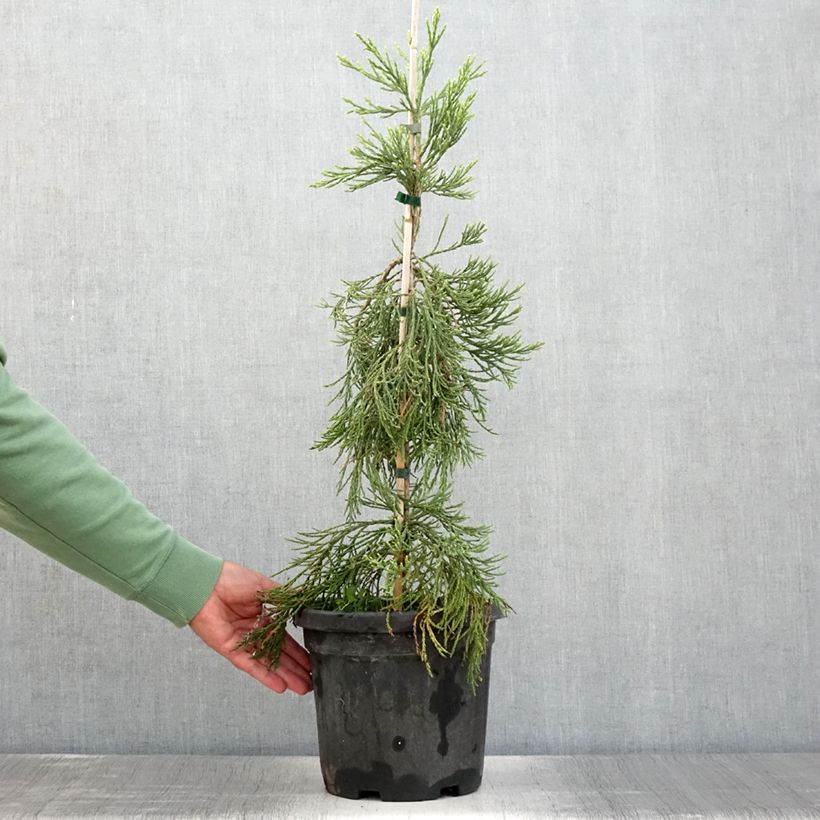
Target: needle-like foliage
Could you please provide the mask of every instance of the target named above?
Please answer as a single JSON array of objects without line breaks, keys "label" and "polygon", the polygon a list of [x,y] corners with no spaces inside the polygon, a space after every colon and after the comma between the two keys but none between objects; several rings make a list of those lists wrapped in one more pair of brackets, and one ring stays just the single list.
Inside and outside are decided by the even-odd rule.
[{"label": "needle-like foliage", "polygon": [[[377,274],[343,282],[345,288],[323,303],[347,352],[345,371],[326,387],[335,387],[335,412],[313,449],[335,449],[342,463],[336,492],[346,491],[345,520],[329,528],[298,533],[296,559],[281,572],[297,571],[280,586],[260,594],[264,605],[259,624],[240,643],[275,666],[284,643],[286,625],[303,607],[342,611],[384,611],[389,622],[390,611],[415,611],[414,632],[418,654],[429,670],[429,648],[447,656],[462,647],[471,686],[478,686],[492,607],[505,614],[510,608],[495,588],[502,556],[488,556],[490,526],[469,526],[459,504],[452,503],[452,477],[456,465],[470,465],[484,453],[472,440],[472,422],[493,435],[487,423],[487,382],[501,381],[512,388],[520,365],[543,343],[524,343],[519,333],[508,329],[521,311],[516,299],[522,287],[494,283],[495,261],[477,256],[449,271],[437,264],[439,255],[480,244],[486,229],[482,222],[466,225],[457,241],[440,248],[447,222],[445,218],[436,242],[426,255],[411,254],[413,287],[408,295],[404,341],[399,343],[402,256],[393,259]],[[339,56],[340,62],[399,98],[393,105],[348,102],[354,114],[384,117],[412,112],[414,122],[428,123],[415,160],[404,128],[388,126],[382,134],[364,120],[369,132],[350,152],[357,163],[328,171],[311,187],[330,187],[344,183],[350,192],[383,180],[397,182],[411,195],[434,194],[464,199],[475,195],[466,187],[475,161],[444,171],[439,164],[445,153],[462,138],[475,94],[467,86],[484,73],[471,55],[454,78],[424,100],[423,92],[443,30],[437,8],[427,26],[428,45],[419,54],[418,95],[411,101],[405,67],[357,32],[367,57],[367,66]],[[412,481],[405,497],[397,493],[396,452],[406,453]],[[422,209],[414,208],[416,231]],[[396,46],[405,63],[408,56]]]}]

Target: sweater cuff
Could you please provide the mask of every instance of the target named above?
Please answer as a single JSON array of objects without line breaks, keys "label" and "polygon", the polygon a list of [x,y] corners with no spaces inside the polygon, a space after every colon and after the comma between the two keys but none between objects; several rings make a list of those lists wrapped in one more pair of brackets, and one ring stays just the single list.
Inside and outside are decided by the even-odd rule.
[{"label": "sweater cuff", "polygon": [[186,626],[200,610],[209,597],[221,572],[223,559],[204,551],[176,533],[176,542],[160,569],[149,584],[134,596],[134,600],[180,627]]}]

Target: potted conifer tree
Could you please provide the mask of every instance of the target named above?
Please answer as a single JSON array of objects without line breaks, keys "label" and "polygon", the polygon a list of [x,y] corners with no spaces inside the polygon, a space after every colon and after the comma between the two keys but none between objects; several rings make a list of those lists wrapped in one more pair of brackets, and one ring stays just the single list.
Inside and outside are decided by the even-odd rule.
[{"label": "potted conifer tree", "polygon": [[[445,794],[466,794],[479,788],[483,769],[490,656],[496,620],[511,609],[495,587],[502,556],[487,556],[491,526],[470,524],[451,495],[455,465],[469,465],[484,452],[471,440],[470,419],[486,430],[486,383],[502,380],[511,388],[521,363],[543,343],[523,343],[518,332],[504,332],[520,311],[516,297],[522,286],[494,285],[494,261],[476,256],[451,271],[440,266],[441,255],[481,243],[485,224],[466,224],[459,239],[443,248],[446,216],[434,246],[420,255],[416,250],[423,194],[467,200],[474,161],[444,171],[441,158],[463,136],[475,94],[467,86],[485,73],[472,54],[440,91],[423,96],[435,52],[444,32],[438,8],[426,23],[427,45],[418,53],[419,0],[412,0],[409,54],[395,46],[406,68],[368,38],[356,33],[367,55],[367,66],[337,55],[340,62],[395,96],[390,103],[347,101],[369,130],[349,152],[356,162],[325,172],[312,188],[345,184],[350,192],[385,180],[402,187],[394,198],[404,205],[397,255],[364,278],[346,281],[333,302],[322,301],[347,352],[345,372],[327,387],[340,385],[332,400],[338,404],[327,428],[312,449],[336,448],[343,461],[336,492],[346,491],[345,520],[330,527],[297,534],[298,557],[281,572],[296,572],[280,586],[260,594],[264,615],[240,645],[276,666],[290,620],[302,628],[312,662],[322,775],[328,792],[347,798],[376,795],[385,800],[425,800]],[[404,116],[407,121],[379,132],[364,117]]]}]

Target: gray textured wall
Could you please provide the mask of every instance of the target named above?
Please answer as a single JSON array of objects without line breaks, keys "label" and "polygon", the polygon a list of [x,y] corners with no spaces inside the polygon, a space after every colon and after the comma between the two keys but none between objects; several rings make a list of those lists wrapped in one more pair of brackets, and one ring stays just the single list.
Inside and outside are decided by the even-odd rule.
[{"label": "gray textured wall", "polygon": [[[428,247],[445,213],[454,232],[469,220],[484,219],[499,277],[524,282],[523,333],[547,341],[512,392],[496,388],[491,422],[503,435],[478,437],[488,457],[457,484],[468,511],[495,526],[495,548],[510,555],[502,589],[519,613],[500,625],[494,657],[489,753],[661,750],[806,750],[820,748],[818,623],[819,379],[818,333],[820,8],[815,0],[560,0],[502,3],[442,1],[447,29],[431,84],[437,88],[471,51],[487,61],[470,127],[453,160],[477,158],[474,202],[426,199],[420,248]],[[7,0],[0,5],[0,255],[3,259],[0,328],[14,378],[54,412],[155,511],[204,548],[271,573],[288,561],[290,534],[339,520],[332,455],[308,450],[328,417],[326,388],[343,361],[326,314],[314,306],[345,278],[383,268],[397,211],[392,184],[356,192],[308,189],[323,169],[345,160],[359,126],[340,98],[372,93],[367,83],[335,62],[336,51],[360,59],[355,29],[385,44],[405,40],[410,2]],[[273,695],[198,644],[197,640],[0,533],[0,751],[310,753],[316,749],[312,701]]]}]

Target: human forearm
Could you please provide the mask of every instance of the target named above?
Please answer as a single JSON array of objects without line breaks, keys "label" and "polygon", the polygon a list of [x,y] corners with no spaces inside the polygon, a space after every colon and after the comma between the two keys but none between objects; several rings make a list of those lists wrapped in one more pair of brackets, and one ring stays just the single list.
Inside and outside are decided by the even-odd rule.
[{"label": "human forearm", "polygon": [[[101,584],[125,598],[139,602],[179,626],[186,625],[205,603],[219,575],[223,560],[198,548],[146,509],[121,482],[97,462],[93,455],[51,414],[14,383],[4,367],[0,366],[0,525],[59,562]],[[0,365],[6,361],[0,346]]]}]

